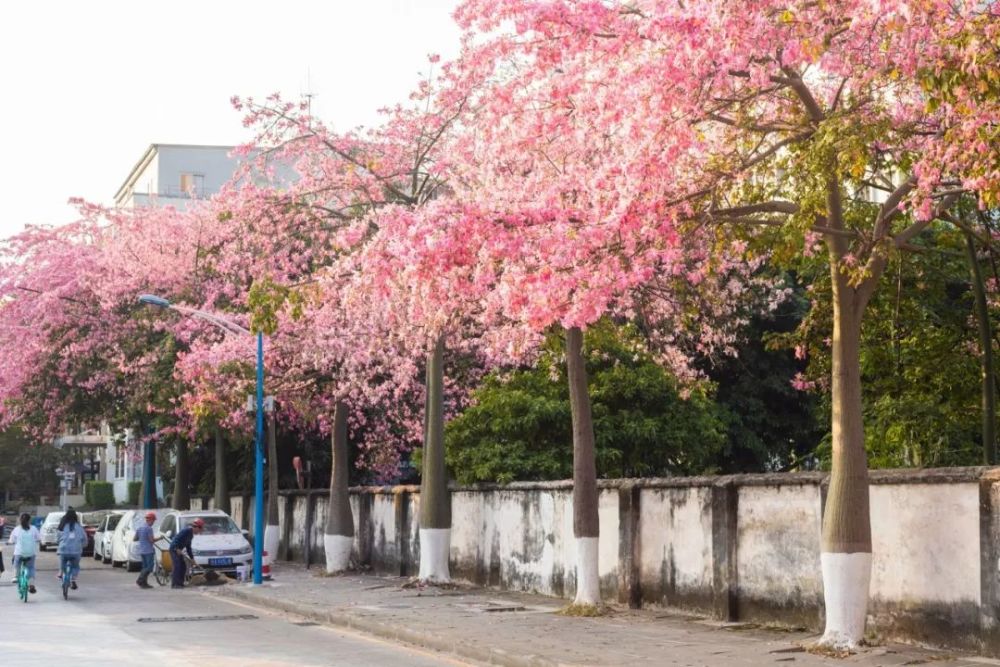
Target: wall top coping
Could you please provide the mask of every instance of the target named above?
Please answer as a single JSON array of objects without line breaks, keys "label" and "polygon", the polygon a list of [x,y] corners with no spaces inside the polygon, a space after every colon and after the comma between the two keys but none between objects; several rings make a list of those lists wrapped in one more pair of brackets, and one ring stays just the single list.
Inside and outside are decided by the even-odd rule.
[{"label": "wall top coping", "polygon": [[[789,473],[738,474],[732,475],[659,478],[598,479],[598,488],[604,490],[627,489],[659,489],[726,486],[747,487],[827,485],[829,481],[829,474],[825,472],[797,472]],[[886,469],[868,471],[871,485],[933,484],[977,483],[983,481],[1000,481],[1000,467],[973,466],[964,467],[921,469]],[[468,485],[451,485],[452,492],[467,493],[502,491],[568,491],[572,489],[572,480],[516,482],[504,485],[487,483]],[[419,485],[396,485],[392,486],[367,486],[351,487],[351,493],[385,494],[390,495],[404,493],[419,494]],[[328,495],[328,489],[297,490],[280,490],[281,495]]]}]

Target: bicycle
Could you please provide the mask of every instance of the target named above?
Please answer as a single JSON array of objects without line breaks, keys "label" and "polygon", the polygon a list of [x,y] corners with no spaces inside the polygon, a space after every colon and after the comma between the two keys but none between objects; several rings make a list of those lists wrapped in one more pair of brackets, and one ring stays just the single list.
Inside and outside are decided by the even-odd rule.
[{"label": "bicycle", "polygon": [[29,593],[29,569],[23,558],[18,563],[17,579],[18,595],[25,604],[28,601]]},{"label": "bicycle", "polygon": [[[171,580],[172,563],[169,551],[169,540],[161,537],[154,541],[154,547],[158,553],[154,564],[153,575],[158,585],[163,586],[167,585]],[[181,554],[187,565],[185,576],[185,585],[189,585],[198,565],[185,554]],[[170,563],[169,567],[165,567],[164,563],[165,561]]]},{"label": "bicycle", "polygon": [[72,562],[67,558],[63,567],[62,578],[62,592],[64,600],[68,600],[68,594],[71,584]]}]

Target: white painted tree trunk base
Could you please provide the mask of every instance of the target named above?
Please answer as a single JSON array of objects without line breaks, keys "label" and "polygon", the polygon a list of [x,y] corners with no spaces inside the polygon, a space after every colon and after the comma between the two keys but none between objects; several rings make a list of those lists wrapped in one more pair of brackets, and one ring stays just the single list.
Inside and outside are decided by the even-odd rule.
[{"label": "white painted tree trunk base", "polygon": [[419,532],[420,546],[420,557],[419,580],[440,583],[446,583],[450,581],[449,561],[450,557],[450,539],[451,529],[427,529],[421,528]]},{"label": "white painted tree trunk base", "polygon": [[837,650],[852,650],[857,648],[863,639],[867,615],[872,557],[872,553],[841,553],[823,552],[821,558],[826,616],[826,627],[823,637],[818,641],[819,645]]},{"label": "white painted tree trunk base", "polygon": [[598,547],[599,537],[583,537],[575,539],[577,552],[576,573],[577,588],[574,601],[574,605],[584,605],[597,606],[601,604],[598,559],[599,552]]},{"label": "white painted tree trunk base", "polygon": [[352,536],[324,534],[324,548],[326,560],[326,573],[331,574],[345,571],[349,568],[350,562],[350,558],[354,540]]},{"label": "white painted tree trunk base", "polygon": [[264,563],[272,565],[276,559],[280,540],[280,527],[277,525],[267,525],[265,529],[263,548],[267,553],[267,557],[263,559]]}]

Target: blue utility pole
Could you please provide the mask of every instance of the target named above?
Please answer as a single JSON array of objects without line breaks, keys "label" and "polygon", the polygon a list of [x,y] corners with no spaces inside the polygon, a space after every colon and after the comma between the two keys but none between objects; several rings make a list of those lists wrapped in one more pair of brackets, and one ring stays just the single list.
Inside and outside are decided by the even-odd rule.
[{"label": "blue utility pole", "polygon": [[264,501],[263,467],[264,461],[263,444],[264,414],[263,403],[264,399],[263,380],[263,333],[258,331],[257,336],[256,428],[255,449],[255,506],[254,515],[255,521],[254,532],[253,583],[259,586],[262,582],[262,560],[264,536]]},{"label": "blue utility pole", "polygon": [[[254,530],[253,582],[256,586],[262,583],[264,528],[264,486],[263,482],[264,470],[263,430],[264,424],[264,398],[263,381],[264,377],[263,332],[257,332],[256,393],[255,481]],[[252,334],[249,330],[231,321],[208,312],[174,304],[165,298],[149,294],[139,295],[139,301],[145,304],[174,310],[208,322],[231,334],[246,335]],[[147,488],[153,487],[152,500],[146,507],[155,507],[155,471]],[[155,452],[155,444],[150,443],[149,465],[146,470],[156,470],[152,463]]]}]

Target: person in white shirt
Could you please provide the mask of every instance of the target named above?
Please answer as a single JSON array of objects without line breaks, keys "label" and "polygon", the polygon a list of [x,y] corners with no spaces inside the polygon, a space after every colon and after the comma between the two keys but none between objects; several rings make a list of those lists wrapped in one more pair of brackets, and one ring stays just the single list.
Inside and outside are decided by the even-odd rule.
[{"label": "person in white shirt", "polygon": [[13,569],[16,575],[19,565],[23,563],[28,570],[29,580],[29,593],[36,593],[35,582],[35,558],[40,540],[40,534],[37,528],[30,524],[30,516],[27,512],[20,515],[20,525],[16,527],[9,537],[8,544],[14,544],[13,561]]}]

